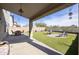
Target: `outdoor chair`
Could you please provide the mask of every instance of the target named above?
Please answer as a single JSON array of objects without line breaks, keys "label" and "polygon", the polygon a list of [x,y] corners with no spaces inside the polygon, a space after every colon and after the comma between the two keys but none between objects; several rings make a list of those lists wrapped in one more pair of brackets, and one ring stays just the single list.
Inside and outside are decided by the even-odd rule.
[{"label": "outdoor chair", "polygon": [[6,41],[2,41],[4,42],[0,42],[0,55],[9,55],[10,51],[10,46],[8,42]]}]

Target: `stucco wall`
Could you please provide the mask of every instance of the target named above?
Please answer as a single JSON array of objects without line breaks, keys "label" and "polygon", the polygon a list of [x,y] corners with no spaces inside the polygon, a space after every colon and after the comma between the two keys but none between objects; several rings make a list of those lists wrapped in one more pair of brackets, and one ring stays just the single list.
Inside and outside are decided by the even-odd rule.
[{"label": "stucco wall", "polygon": [[45,27],[33,27],[33,29],[31,29],[35,32],[36,30],[38,32],[45,31]]},{"label": "stucco wall", "polygon": [[6,31],[6,25],[4,17],[3,12],[4,11],[0,10],[0,19],[1,17],[0,24],[0,41],[5,38],[7,34]]},{"label": "stucco wall", "polygon": [[10,27],[14,26],[13,25],[13,21],[11,15],[12,14],[8,11],[4,9],[3,10],[3,11],[6,23],[6,32],[7,30],[8,34],[12,34],[11,29],[10,31]]}]

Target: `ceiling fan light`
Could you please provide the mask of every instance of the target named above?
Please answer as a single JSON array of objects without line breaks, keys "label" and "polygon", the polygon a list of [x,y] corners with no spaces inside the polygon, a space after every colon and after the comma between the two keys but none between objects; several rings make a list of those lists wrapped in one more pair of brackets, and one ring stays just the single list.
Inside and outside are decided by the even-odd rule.
[{"label": "ceiling fan light", "polygon": [[70,16],[74,13],[70,12],[69,15]]},{"label": "ceiling fan light", "polygon": [[18,11],[18,12],[23,13],[24,11],[20,8]]},{"label": "ceiling fan light", "polygon": [[72,19],[72,17],[69,17],[69,19]]}]

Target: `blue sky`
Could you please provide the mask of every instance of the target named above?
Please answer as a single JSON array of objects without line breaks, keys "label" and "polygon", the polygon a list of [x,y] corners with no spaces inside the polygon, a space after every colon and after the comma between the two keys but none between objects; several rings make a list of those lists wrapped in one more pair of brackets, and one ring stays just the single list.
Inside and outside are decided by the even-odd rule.
[{"label": "blue sky", "polygon": [[11,14],[14,15],[14,21],[18,23],[19,25],[24,26],[29,24],[29,19],[18,15],[13,13]]},{"label": "blue sky", "polygon": [[[44,17],[39,19],[38,20],[33,22],[34,24],[37,23],[45,23],[49,26],[52,25],[52,26],[56,25],[61,26],[69,26],[73,25],[73,24],[78,26],[78,4],[72,6],[57,12]],[[29,20],[28,19],[15,14],[14,15],[14,20],[19,24],[22,26],[23,26],[27,24],[28,25],[29,24]],[[73,19],[69,20],[68,12],[69,14],[69,10],[70,8],[73,13],[72,18]]]},{"label": "blue sky", "polygon": [[[42,18],[41,18],[33,23],[41,23],[39,22],[44,23],[45,23],[49,26],[52,25],[52,26],[56,25],[61,26],[69,26],[73,25],[73,24],[78,26],[78,4],[72,6],[57,12],[53,14],[51,14]],[[69,14],[69,10],[70,8],[73,13],[72,18],[73,19],[69,20],[68,12]]]}]

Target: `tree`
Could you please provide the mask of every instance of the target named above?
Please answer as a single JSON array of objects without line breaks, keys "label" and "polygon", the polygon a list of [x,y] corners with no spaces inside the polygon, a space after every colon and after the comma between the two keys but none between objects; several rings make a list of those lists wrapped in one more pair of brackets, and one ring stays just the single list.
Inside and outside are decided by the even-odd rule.
[{"label": "tree", "polygon": [[57,31],[61,31],[61,28],[58,26],[50,26],[49,25],[48,30]]},{"label": "tree", "polygon": [[48,26],[44,23],[36,23],[35,25],[38,27],[45,27]]}]

